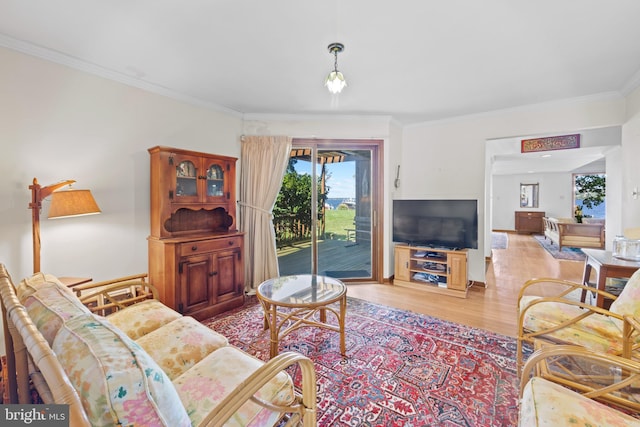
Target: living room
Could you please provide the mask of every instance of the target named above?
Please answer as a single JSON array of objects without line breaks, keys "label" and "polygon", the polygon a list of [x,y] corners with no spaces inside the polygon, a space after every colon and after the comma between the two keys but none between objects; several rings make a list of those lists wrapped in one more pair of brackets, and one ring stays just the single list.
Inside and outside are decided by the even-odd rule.
[{"label": "living room", "polygon": [[[568,96],[529,98],[530,102],[488,107],[451,115],[442,112],[403,122],[387,111],[361,114],[350,106],[346,91],[360,89],[366,80],[352,80],[342,96],[325,96],[324,105],[333,105],[316,115],[301,107],[294,113],[241,111],[183,94],[149,82],[134,69],[112,74],[107,68],[19,39],[20,32],[3,20],[0,29],[0,104],[3,154],[0,161],[6,177],[0,184],[2,211],[0,258],[16,281],[33,273],[29,186],[34,178],[44,185],[67,179],[75,179],[74,189],[90,188],[103,212],[99,215],[42,223],[42,271],[59,276],[89,277],[96,281],[147,271],[149,224],[149,147],[162,145],[240,158],[242,135],[286,135],[299,138],[347,139],[381,139],[384,144],[382,173],[384,208],[378,217],[383,225],[382,282],[394,275],[394,247],[391,236],[392,200],[397,199],[456,198],[479,200],[479,249],[469,250],[469,279],[478,283],[487,283],[486,258],[491,255],[491,229],[511,229],[519,184],[534,178],[524,172],[497,184],[488,163],[493,141],[580,133],[588,147],[593,133],[607,133],[606,144],[614,147],[605,154],[607,179],[607,248],[611,249],[612,237],[640,224],[640,203],[637,197],[640,175],[636,159],[640,158],[640,96],[638,64],[628,64],[626,58],[640,57],[635,46],[618,53],[619,46],[629,45],[616,40],[605,51],[616,50],[617,55],[608,60],[606,69],[613,70],[620,64],[618,79],[589,92],[560,91]],[[541,208],[560,216],[570,216],[571,196],[558,191],[557,180],[535,177],[540,184]],[[318,55],[322,73],[333,63],[322,40]],[[347,66],[357,45],[348,44],[344,55],[338,56],[339,66]],[[380,50],[369,67],[385,68],[387,50]],[[222,64],[234,61],[223,50],[207,53]],[[496,94],[472,73],[465,78],[475,87]],[[634,39],[635,22],[620,24],[628,41]],[[367,92],[375,92],[384,84],[374,80]],[[278,57],[279,63],[300,62],[286,55]],[[409,90],[426,99],[436,92]],[[571,75],[563,87],[571,87],[578,74]],[[616,9],[614,15],[632,17],[635,13],[621,13]],[[109,45],[107,36],[94,45]],[[328,95],[320,82],[317,93]],[[271,80],[257,78],[265,88]],[[473,98],[477,93],[469,91],[462,97]],[[28,22],[24,28],[39,28]],[[43,219],[49,207],[45,200]],[[130,58],[142,55],[136,50]],[[570,185],[563,175],[563,186]],[[635,11],[636,5],[625,5]]]}]

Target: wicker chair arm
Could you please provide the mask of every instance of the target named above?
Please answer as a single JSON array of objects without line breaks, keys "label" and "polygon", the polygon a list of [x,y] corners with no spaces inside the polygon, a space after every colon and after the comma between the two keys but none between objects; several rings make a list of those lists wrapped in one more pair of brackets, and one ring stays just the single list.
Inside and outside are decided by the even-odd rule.
[{"label": "wicker chair arm", "polygon": [[147,274],[141,274],[137,275],[129,276],[98,282],[91,282],[86,284],[75,286],[73,290],[81,301],[94,312],[104,315],[124,308],[128,306],[147,299],[158,299],[159,295],[157,288],[146,281]]},{"label": "wicker chair arm", "polygon": [[531,295],[526,293],[532,287],[544,283],[545,285],[545,292],[549,292],[551,288],[557,289],[558,293],[554,297],[562,298],[568,294],[577,290],[586,291],[599,294],[608,299],[615,300],[617,296],[602,290],[589,286],[566,280],[553,278],[534,278],[526,281],[521,288],[517,300],[519,306],[521,300],[524,296]]},{"label": "wicker chair arm", "polygon": [[[284,352],[269,361],[240,384],[222,401],[216,407],[210,414],[202,420],[201,425],[212,426],[222,426],[248,399],[270,409],[292,414],[290,420],[286,425],[294,425],[298,420],[302,419],[304,427],[316,426],[316,377],[313,362],[303,355],[293,352]],[[276,407],[254,397],[255,393],[280,372],[297,363],[301,369],[302,379],[302,394],[297,396],[293,404],[287,407]]]}]

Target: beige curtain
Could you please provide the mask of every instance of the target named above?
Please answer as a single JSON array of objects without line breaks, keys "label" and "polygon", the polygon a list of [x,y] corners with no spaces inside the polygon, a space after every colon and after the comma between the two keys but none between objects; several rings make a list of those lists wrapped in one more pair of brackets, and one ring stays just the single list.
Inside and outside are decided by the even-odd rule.
[{"label": "beige curtain", "polygon": [[245,293],[254,294],[257,286],[265,280],[279,276],[274,228],[272,218],[272,213],[274,205],[282,184],[282,180],[289,160],[291,148],[291,138],[282,136],[273,137],[265,136],[246,136],[242,141],[239,210],[239,229],[245,233]]}]

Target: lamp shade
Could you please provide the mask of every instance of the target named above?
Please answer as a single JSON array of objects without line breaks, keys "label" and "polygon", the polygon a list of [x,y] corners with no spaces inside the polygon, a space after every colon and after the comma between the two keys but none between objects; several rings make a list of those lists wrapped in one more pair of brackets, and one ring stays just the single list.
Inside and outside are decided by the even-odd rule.
[{"label": "lamp shade", "polygon": [[329,73],[325,81],[325,85],[332,94],[336,94],[342,91],[346,85],[346,81],[342,73],[336,70]]},{"label": "lamp shade", "polygon": [[84,215],[97,214],[101,212],[90,191],[88,190],[68,190],[64,191],[56,191],[51,194],[51,202],[49,210],[48,218],[59,218]]}]

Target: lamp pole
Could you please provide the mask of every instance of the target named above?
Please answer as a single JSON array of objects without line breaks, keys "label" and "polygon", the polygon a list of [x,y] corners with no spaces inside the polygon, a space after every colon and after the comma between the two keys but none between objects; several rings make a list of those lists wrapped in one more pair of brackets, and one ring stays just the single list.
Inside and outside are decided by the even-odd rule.
[{"label": "lamp pole", "polygon": [[29,186],[32,193],[32,200],[28,207],[32,210],[32,228],[33,250],[33,272],[36,273],[40,271],[40,251],[41,247],[40,238],[40,212],[42,205],[42,200],[50,195],[56,190],[65,186],[75,183],[75,180],[68,180],[55,184],[50,185],[42,188],[35,177],[33,180],[33,184]]}]

